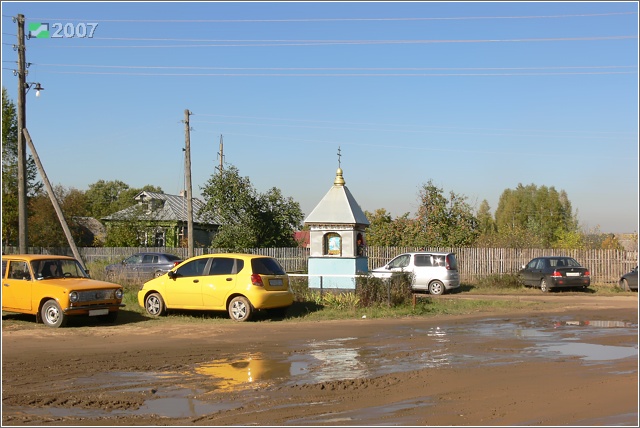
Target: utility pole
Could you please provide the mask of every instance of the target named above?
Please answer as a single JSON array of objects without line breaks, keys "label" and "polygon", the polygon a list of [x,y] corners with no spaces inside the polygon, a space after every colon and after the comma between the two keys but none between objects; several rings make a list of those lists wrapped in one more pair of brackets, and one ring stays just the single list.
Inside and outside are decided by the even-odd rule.
[{"label": "utility pole", "polygon": [[86,267],[83,261],[64,216],[60,206],[55,196],[53,189],[38,155],[29,133],[25,127],[23,132],[32,154],[41,176],[43,180],[53,206],[75,258],[81,263],[82,267],[86,270]]},{"label": "utility pole", "polygon": [[26,254],[28,246],[27,235],[27,189],[26,156],[26,146],[23,131],[26,127],[26,90],[27,86],[26,79],[25,40],[24,26],[25,20],[24,15],[19,14],[16,19],[18,27],[18,42],[17,46],[18,58],[18,88],[17,111],[17,122],[18,134],[17,138],[18,152],[18,212],[19,222],[18,229],[19,253]]},{"label": "utility pole", "polygon": [[219,167],[216,168],[218,169],[220,174],[222,174],[223,168],[224,155],[223,154],[223,139],[222,135],[220,135],[219,152],[218,154],[219,158]]},{"label": "utility pole", "polygon": [[185,116],[185,169],[186,179],[187,213],[188,252],[187,254],[188,258],[194,257],[194,247],[193,224],[193,210],[192,191],[191,170],[190,147],[190,131],[189,120],[190,112],[186,108],[184,112]]}]

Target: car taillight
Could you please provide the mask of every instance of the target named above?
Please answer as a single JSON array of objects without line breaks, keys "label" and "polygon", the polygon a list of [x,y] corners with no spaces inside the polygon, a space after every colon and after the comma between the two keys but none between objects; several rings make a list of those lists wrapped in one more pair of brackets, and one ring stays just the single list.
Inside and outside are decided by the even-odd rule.
[{"label": "car taillight", "polygon": [[554,277],[562,277],[562,275],[559,271],[555,270],[552,274],[551,276]]},{"label": "car taillight", "polygon": [[263,287],[264,285],[261,275],[257,274],[252,274],[251,277],[251,281],[253,285],[259,286]]},{"label": "car taillight", "polygon": [[182,262],[180,261],[174,261],[173,266],[174,267],[180,264]]},{"label": "car taillight", "polygon": [[451,267],[450,260],[449,256],[446,256],[445,261],[445,266],[446,270],[451,270]]},{"label": "car taillight", "polygon": [[584,276],[590,276],[590,271],[586,270],[588,271],[584,272]]}]

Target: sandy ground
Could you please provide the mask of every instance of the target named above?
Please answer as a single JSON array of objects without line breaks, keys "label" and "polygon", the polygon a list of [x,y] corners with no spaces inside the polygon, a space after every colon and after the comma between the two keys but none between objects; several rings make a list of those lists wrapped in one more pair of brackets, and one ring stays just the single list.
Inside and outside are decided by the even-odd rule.
[{"label": "sandy ground", "polygon": [[4,314],[2,333],[2,425],[325,425],[453,425],[457,426],[538,425],[620,425],[638,426],[638,294],[601,297],[577,294],[573,296],[494,297],[555,301],[545,310],[377,320],[369,319],[317,322],[275,321],[236,323],[231,321],[195,322],[179,317],[173,322],[141,319],[109,326],[80,324],[58,330],[11,320],[16,315]]}]

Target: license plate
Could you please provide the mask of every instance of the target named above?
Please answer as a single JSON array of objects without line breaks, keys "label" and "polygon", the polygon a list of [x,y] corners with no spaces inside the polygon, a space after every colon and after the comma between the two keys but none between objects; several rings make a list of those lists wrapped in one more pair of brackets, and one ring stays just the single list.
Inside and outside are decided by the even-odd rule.
[{"label": "license plate", "polygon": [[269,284],[273,286],[282,286],[283,284],[283,283],[282,279],[273,279],[269,281]]},{"label": "license plate", "polygon": [[578,272],[568,272],[567,271],[566,276],[580,276],[580,273]]},{"label": "license plate", "polygon": [[97,316],[106,315],[110,312],[109,311],[108,309],[97,309],[95,310],[90,310],[89,312],[89,316]]}]

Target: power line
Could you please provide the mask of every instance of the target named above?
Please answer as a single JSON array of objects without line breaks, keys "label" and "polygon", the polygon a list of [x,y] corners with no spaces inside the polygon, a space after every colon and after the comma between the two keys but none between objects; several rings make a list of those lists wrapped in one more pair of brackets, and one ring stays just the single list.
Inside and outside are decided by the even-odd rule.
[{"label": "power line", "polygon": [[[315,122],[327,125],[352,125],[361,126],[365,128],[358,128],[339,126],[271,124],[259,123],[241,122],[202,121],[196,120],[196,123],[203,124],[221,124],[247,126],[259,126],[324,129],[360,131],[401,132],[416,133],[420,132],[449,133],[456,130],[463,130],[465,134],[479,135],[479,132],[500,132],[503,134],[482,134],[496,136],[502,135],[517,136],[542,137],[554,137],[547,133],[561,133],[556,137],[569,138],[577,138],[586,139],[601,138],[592,136],[592,134],[610,134],[613,136],[634,136],[638,133],[617,131],[575,131],[553,130],[533,130],[529,129],[523,130],[515,129],[493,128],[470,128],[431,126],[418,127],[414,125],[411,126],[418,129],[408,129],[406,124],[357,123],[341,122]],[[262,120],[278,120],[298,122],[314,122],[310,120],[280,119],[272,119],[262,118]],[[530,135],[518,134],[512,134],[512,132],[543,133]],[[577,134],[583,133],[588,135],[566,135],[570,133]],[[382,127],[391,127],[391,129],[379,128]]]},{"label": "power line", "polygon": [[[403,40],[274,40],[224,40],[220,41],[212,40],[217,43],[200,44],[150,45],[100,45],[96,44],[84,45],[47,45],[46,49],[152,49],[185,48],[228,47],[260,47],[313,46],[357,45],[390,45],[413,44],[472,43],[521,43],[544,42],[621,40],[638,39],[638,35],[621,35],[617,36],[598,36],[576,37],[499,39],[425,39]],[[160,39],[149,39],[123,38],[122,41],[138,41],[142,40],[155,41],[164,41]],[[177,41],[189,41],[189,39],[173,39]],[[92,41],[101,40],[96,36]]]},{"label": "power line", "polygon": [[[152,69],[207,70],[247,70],[254,71],[258,70],[279,71],[391,71],[432,71],[455,70],[559,70],[592,69],[609,69],[632,68],[638,68],[638,65],[616,65],[594,66],[552,66],[530,67],[215,67],[193,66],[156,66],[134,65],[107,65],[85,64],[63,64],[41,63],[32,63],[35,65],[53,67],[76,67],[116,69]],[[4,61],[7,62],[16,62],[14,61]]]},{"label": "power line", "polygon": [[521,73],[383,73],[341,73],[326,73],[322,74],[316,73],[175,73],[111,72],[66,71],[50,71],[50,74],[98,75],[142,76],[173,77],[272,77],[437,77],[456,76],[460,77],[471,76],[525,76],[592,75],[607,75],[636,74],[636,72],[630,71],[576,72]]},{"label": "power line", "polygon": [[[378,18],[303,18],[281,19],[194,19],[190,20],[178,19],[160,19],[156,20],[142,19],[107,19],[61,18],[35,17],[29,19],[34,20],[86,21],[134,23],[265,23],[272,22],[276,23],[297,22],[344,22],[373,21],[377,22],[384,21],[436,21],[459,20],[481,20],[504,19],[552,19],[582,17],[595,17],[629,15],[637,15],[636,11],[629,11],[625,12],[612,12],[588,14],[535,15],[515,16],[477,16],[455,17],[418,17]],[[2,17],[9,17],[6,14]]]}]

